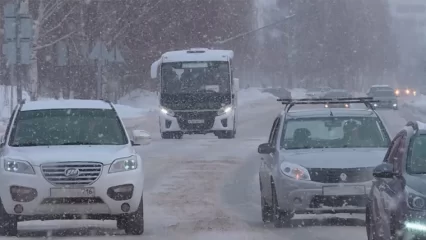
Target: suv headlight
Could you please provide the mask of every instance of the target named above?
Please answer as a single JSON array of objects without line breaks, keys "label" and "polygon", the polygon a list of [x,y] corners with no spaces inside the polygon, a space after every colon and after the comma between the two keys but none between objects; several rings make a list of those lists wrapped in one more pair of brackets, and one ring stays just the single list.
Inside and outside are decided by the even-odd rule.
[{"label": "suv headlight", "polygon": [[408,206],[410,209],[417,210],[425,210],[426,208],[426,200],[425,196],[424,196],[410,188],[406,187],[407,196],[407,200]]},{"label": "suv headlight", "polygon": [[164,114],[171,116],[174,116],[175,115],[173,111],[167,108],[160,106],[160,111]]},{"label": "suv headlight", "polygon": [[35,172],[33,168],[29,162],[21,160],[8,159],[4,159],[4,167],[5,171],[9,172],[27,174],[35,174]]},{"label": "suv headlight", "polygon": [[280,166],[281,172],[285,175],[292,178],[299,180],[304,180],[309,181],[311,180],[310,175],[307,169],[299,165],[291,163],[285,162],[283,162]]},{"label": "suv headlight", "polygon": [[219,115],[223,115],[232,111],[232,105],[229,105],[225,106],[218,110],[217,114]]},{"label": "suv headlight", "polygon": [[134,170],[138,168],[138,165],[136,156],[133,156],[129,157],[117,159],[112,163],[109,169],[109,173],[114,173],[128,171]]}]

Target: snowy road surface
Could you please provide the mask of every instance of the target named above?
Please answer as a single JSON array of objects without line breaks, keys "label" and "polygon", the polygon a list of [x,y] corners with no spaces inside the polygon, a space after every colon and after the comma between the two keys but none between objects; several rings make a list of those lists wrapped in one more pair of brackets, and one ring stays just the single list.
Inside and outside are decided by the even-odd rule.
[{"label": "snowy road surface", "polygon": [[[240,121],[236,140],[219,140],[212,136],[186,136],[181,140],[161,140],[158,131],[158,120],[154,115],[148,116],[140,127],[151,132],[154,140],[151,145],[139,148],[145,158],[146,188],[144,193],[145,211],[145,232],[143,236],[124,236],[122,231],[116,230],[114,221],[66,221],[28,222],[20,224],[20,235],[32,238],[38,238],[52,235],[53,238],[63,237],[75,239],[91,239],[104,238],[106,234],[108,239],[236,239],[245,239],[316,240],[351,239],[362,240],[366,238],[362,215],[297,216],[293,223],[297,227],[280,229],[275,229],[269,224],[265,225],[261,222],[259,189],[257,176],[259,163],[256,154],[258,145],[266,141],[273,120],[282,106],[274,101],[261,100],[240,107]],[[404,111],[378,110],[393,135],[406,121],[400,116],[409,116]]]}]

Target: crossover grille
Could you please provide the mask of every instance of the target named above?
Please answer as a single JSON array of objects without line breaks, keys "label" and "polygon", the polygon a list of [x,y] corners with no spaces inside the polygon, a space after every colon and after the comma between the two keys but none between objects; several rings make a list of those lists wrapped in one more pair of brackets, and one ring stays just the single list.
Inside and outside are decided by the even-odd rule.
[{"label": "crossover grille", "polygon": [[41,170],[44,177],[47,181],[54,185],[59,186],[72,185],[70,186],[83,185],[89,185],[93,183],[100,177],[103,167],[102,163],[94,162],[60,162],[56,163],[50,163],[41,165]]}]

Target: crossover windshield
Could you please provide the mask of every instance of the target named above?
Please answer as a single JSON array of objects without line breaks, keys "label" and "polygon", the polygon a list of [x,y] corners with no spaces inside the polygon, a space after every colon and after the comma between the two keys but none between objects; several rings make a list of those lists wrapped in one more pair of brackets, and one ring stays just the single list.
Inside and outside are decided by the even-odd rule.
[{"label": "crossover windshield", "polygon": [[89,109],[54,109],[47,110],[23,111],[19,113],[9,141],[9,145],[18,147],[33,146],[68,145],[123,145],[128,143],[124,128],[113,110]]},{"label": "crossover windshield", "polygon": [[230,77],[229,62],[219,62],[184,62],[164,63],[161,68],[162,84],[162,92],[167,94],[188,93],[229,93],[231,89],[231,82]]},{"label": "crossover windshield", "polygon": [[420,135],[416,137],[411,141],[407,159],[407,173],[410,174],[426,174],[426,135]]},{"label": "crossover windshield", "polygon": [[291,119],[286,122],[281,140],[281,148],[290,149],[328,148],[387,148],[389,141],[389,137],[386,133],[382,124],[376,117],[321,117],[319,118],[307,118]]}]

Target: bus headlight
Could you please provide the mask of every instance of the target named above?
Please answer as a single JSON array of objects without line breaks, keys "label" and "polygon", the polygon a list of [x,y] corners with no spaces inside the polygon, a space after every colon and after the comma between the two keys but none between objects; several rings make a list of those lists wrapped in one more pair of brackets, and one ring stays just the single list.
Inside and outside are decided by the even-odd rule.
[{"label": "bus headlight", "polygon": [[232,106],[230,105],[226,105],[228,106],[225,106],[218,110],[217,114],[219,115],[223,115],[232,111]]},{"label": "bus headlight", "polygon": [[175,115],[173,111],[167,108],[160,106],[160,110],[162,113],[173,117]]}]

